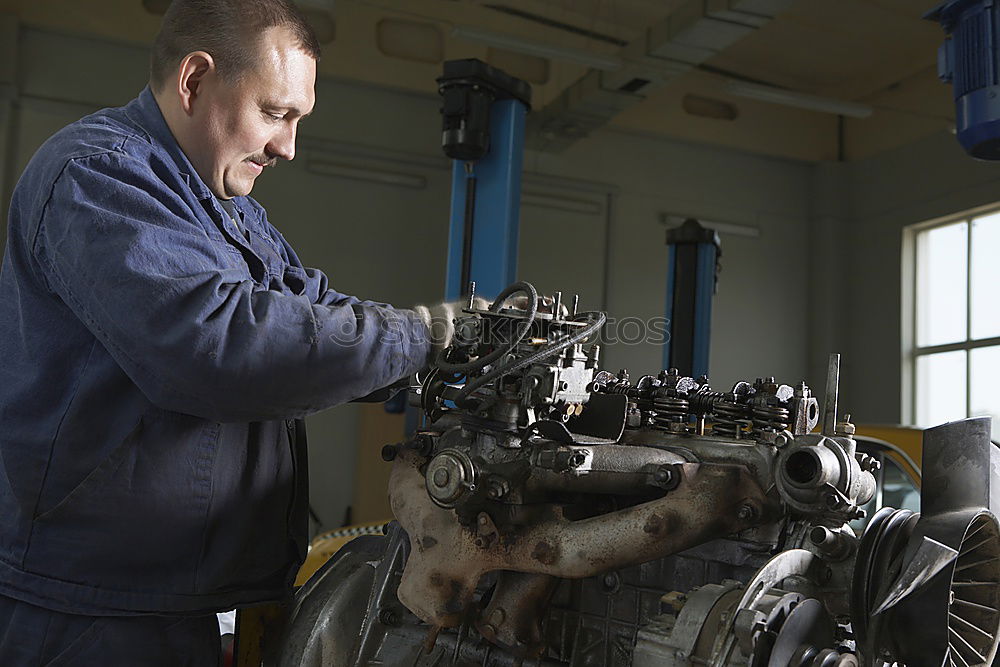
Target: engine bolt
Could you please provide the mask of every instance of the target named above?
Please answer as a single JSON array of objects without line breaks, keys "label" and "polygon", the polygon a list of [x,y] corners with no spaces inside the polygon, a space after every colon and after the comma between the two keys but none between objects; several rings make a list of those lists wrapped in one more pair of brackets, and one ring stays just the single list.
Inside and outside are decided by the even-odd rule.
[{"label": "engine bolt", "polygon": [[673,476],[673,474],[671,470],[665,468],[661,468],[656,471],[653,476],[654,482],[661,484],[665,484],[670,482]]},{"label": "engine bolt", "polygon": [[378,618],[383,625],[390,626],[395,626],[398,622],[398,617],[395,611],[390,608],[384,608],[379,611]]},{"label": "engine bolt", "polygon": [[509,487],[506,481],[502,479],[492,479],[489,483],[487,493],[488,498],[495,500],[502,498],[509,492]]},{"label": "engine bolt", "polygon": [[738,518],[742,521],[749,521],[754,519],[756,515],[756,511],[754,507],[749,504],[742,504],[738,511]]}]

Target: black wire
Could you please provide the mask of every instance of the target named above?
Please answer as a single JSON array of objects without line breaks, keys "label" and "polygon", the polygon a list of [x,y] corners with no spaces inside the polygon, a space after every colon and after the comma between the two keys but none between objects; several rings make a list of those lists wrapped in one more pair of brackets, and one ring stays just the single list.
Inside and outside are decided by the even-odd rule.
[{"label": "black wire", "polygon": [[463,248],[461,274],[462,295],[467,296],[470,288],[472,255],[473,249],[474,218],[477,180],[471,169],[471,163],[465,163],[469,170],[466,179],[466,187],[464,221]]},{"label": "black wire", "polygon": [[446,350],[442,350],[437,360],[437,367],[447,372],[468,374],[477,371],[494,362],[515,348],[524,338],[530,330],[534,322],[538,308],[538,293],[534,286],[524,281],[519,281],[505,288],[489,307],[490,312],[498,312],[509,297],[519,292],[523,292],[529,297],[528,317],[519,324],[519,329],[510,343],[505,346],[497,348],[493,352],[466,363],[457,363],[449,362],[445,356]]},{"label": "black wire", "polygon": [[591,336],[605,324],[607,318],[605,312],[584,312],[577,315],[574,319],[579,319],[583,317],[595,317],[593,322],[573,335],[563,340],[545,347],[527,356],[503,366],[499,366],[472,381],[466,383],[462,390],[455,396],[454,401],[459,407],[468,408],[467,401],[472,392],[504,375],[514,372],[560,352],[574,344]]}]

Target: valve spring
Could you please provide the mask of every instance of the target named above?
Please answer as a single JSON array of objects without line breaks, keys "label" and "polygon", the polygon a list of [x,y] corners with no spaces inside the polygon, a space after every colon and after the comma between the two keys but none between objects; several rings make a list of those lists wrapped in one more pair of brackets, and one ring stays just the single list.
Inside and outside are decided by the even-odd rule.
[{"label": "valve spring", "polygon": [[789,428],[790,422],[790,413],[788,409],[780,406],[758,406],[753,406],[753,426],[756,431],[763,430],[768,428],[778,431],[783,431]]},{"label": "valve spring", "polygon": [[698,414],[703,414],[713,412],[716,406],[726,400],[728,395],[724,392],[710,391],[698,391],[690,398],[691,408],[691,412]]},{"label": "valve spring", "polygon": [[715,417],[713,428],[713,433],[727,437],[738,438],[747,416],[747,412],[743,406],[730,401],[723,401],[716,404],[713,410]]},{"label": "valve spring", "polygon": [[627,394],[631,400],[635,403],[637,407],[644,416],[644,420],[655,416],[655,409],[654,402],[649,394],[636,392],[634,390]]},{"label": "valve spring", "polygon": [[679,422],[684,420],[690,412],[690,404],[688,400],[680,397],[662,397],[653,400],[653,407],[656,415],[653,418],[654,424],[659,426]]}]

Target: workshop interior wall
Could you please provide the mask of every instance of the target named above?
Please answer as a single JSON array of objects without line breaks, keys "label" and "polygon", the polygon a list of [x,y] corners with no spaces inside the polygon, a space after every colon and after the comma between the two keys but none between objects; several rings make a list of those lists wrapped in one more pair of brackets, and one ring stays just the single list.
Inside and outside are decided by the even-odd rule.
[{"label": "workshop interior wall", "polygon": [[906,146],[848,165],[850,216],[842,237],[847,244],[839,250],[843,289],[839,325],[845,352],[844,400],[855,409],[859,421],[887,423],[909,422],[912,417],[903,407],[901,334],[903,286],[901,261],[903,230],[906,226],[1000,202],[1000,164],[974,160],[964,153],[953,134],[943,132]]},{"label": "workshop interior wall", "polygon": [[[606,307],[612,317],[662,317],[665,300],[666,249],[659,214],[668,212],[751,226],[761,230],[757,239],[723,234],[723,270],[714,309],[711,375],[720,388],[739,378],[773,374],[783,381],[821,383],[822,377],[808,376],[809,320],[797,308],[809,295],[810,198],[815,170],[809,165],[608,129],[558,155],[527,153],[525,191],[533,193],[524,206],[520,277],[569,291],[583,287],[582,308]],[[442,289],[450,184],[449,162],[440,154],[439,103],[432,89],[424,96],[323,79],[318,84],[316,113],[301,126],[298,159],[264,175],[254,193],[307,264],[322,267],[339,290],[404,305],[438,299]],[[8,86],[17,97],[0,116],[7,142],[4,199],[33,150],[55,130],[97,107],[127,103],[146,82],[146,51],[142,47],[21,29],[16,51],[17,69]],[[309,417],[313,505],[327,529],[339,525],[355,494],[356,442],[363,437],[359,406],[343,406]],[[618,345],[605,351],[606,367],[628,367],[635,375],[658,370],[662,351],[653,345]]]}]

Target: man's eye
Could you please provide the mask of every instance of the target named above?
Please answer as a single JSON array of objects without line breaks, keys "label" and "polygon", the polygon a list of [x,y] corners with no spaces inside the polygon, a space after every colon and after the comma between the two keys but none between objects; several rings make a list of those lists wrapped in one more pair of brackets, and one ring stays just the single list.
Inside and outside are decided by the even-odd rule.
[{"label": "man's eye", "polygon": [[284,118],[283,114],[265,111],[264,114],[270,119],[274,121],[279,121]]}]

